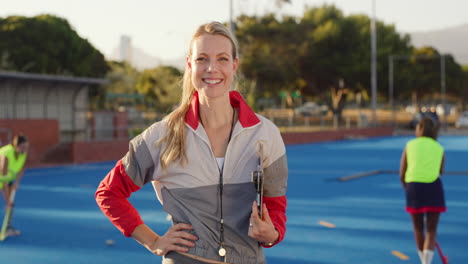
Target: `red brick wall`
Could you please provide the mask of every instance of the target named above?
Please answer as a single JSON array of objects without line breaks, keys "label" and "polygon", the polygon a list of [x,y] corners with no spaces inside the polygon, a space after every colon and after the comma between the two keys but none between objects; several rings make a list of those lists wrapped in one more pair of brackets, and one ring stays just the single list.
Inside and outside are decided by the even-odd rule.
[{"label": "red brick wall", "polygon": [[284,139],[285,144],[299,144],[329,141],[341,140],[354,137],[368,137],[389,136],[393,135],[393,128],[389,127],[384,127],[382,128],[374,128],[350,129],[331,131],[304,132],[294,132],[282,133],[283,141]]},{"label": "red brick wall", "polygon": [[47,119],[0,119],[0,128],[7,128],[11,130],[13,136],[19,133],[21,133],[28,137],[30,144],[26,166],[28,167],[38,165],[46,152],[49,148],[59,143],[59,125],[57,120]]},{"label": "red brick wall", "polygon": [[110,141],[101,141],[79,142],[73,142],[71,147],[72,155],[72,162],[75,163],[96,162],[105,161],[112,161],[117,160],[121,158],[125,155],[128,150],[129,140],[114,140]]}]

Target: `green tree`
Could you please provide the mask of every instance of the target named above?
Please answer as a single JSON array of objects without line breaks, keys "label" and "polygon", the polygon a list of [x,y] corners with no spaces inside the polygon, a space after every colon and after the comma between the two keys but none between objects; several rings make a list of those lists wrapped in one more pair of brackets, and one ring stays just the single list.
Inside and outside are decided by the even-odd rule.
[{"label": "green tree", "polygon": [[139,103],[144,103],[137,100],[140,97],[136,89],[136,83],[139,73],[136,69],[126,62],[113,61],[109,61],[108,66],[110,70],[107,72],[105,77],[108,81],[108,83],[96,89],[91,90],[90,96],[91,100],[91,105],[93,109],[114,109],[119,106],[128,105],[132,105],[134,106]]},{"label": "green tree", "polygon": [[[242,81],[248,86],[249,93],[255,93],[255,97],[277,97],[281,94],[291,94],[296,91],[307,97],[315,97],[327,102],[335,115],[340,116],[347,100],[348,93],[370,94],[371,51],[370,46],[370,18],[364,15],[354,15],[346,16],[332,4],[306,9],[302,17],[287,17],[279,18],[272,14],[261,16],[241,16],[237,18],[236,35],[240,43]],[[437,53],[437,50],[415,50],[410,43],[409,35],[399,33],[394,26],[377,21],[377,50],[378,98],[388,99],[388,72],[389,68],[388,59],[390,55],[407,55],[431,52]],[[409,63],[411,67],[406,70],[398,69],[399,85],[406,87],[404,93],[411,92],[413,88],[433,93],[440,81],[435,79],[431,64],[417,65]],[[447,84],[447,92],[464,92],[462,85],[463,75],[458,64],[450,56],[446,56]],[[397,86],[396,95],[401,89]]]},{"label": "green tree", "polygon": [[109,83],[106,89],[107,92],[119,94],[131,94],[137,92],[136,88],[136,83],[139,73],[133,66],[126,62],[111,61],[107,63],[109,64],[110,70],[106,75],[106,79],[108,79]]},{"label": "green tree", "polygon": [[255,84],[255,88],[250,90],[255,91],[255,97],[269,97],[278,95],[282,89],[290,93],[297,89],[298,77],[299,77],[297,60],[298,56],[296,44],[298,40],[297,23],[294,17],[286,17],[279,21],[272,13],[262,17],[240,16],[237,20],[236,36],[240,44],[240,54],[241,54],[240,67],[241,75]]},{"label": "green tree", "polygon": [[40,15],[35,17],[13,16],[5,18],[0,18],[0,54],[2,61],[0,64],[1,69],[25,72],[79,76],[92,77],[103,77],[109,69],[102,53],[96,49],[85,39],[81,38],[65,19],[50,15]]},{"label": "green tree", "polygon": [[[268,96],[282,93],[291,94],[296,91],[305,96],[321,97],[323,101],[327,101],[334,114],[340,116],[349,91],[358,92],[362,90],[370,91],[370,21],[368,17],[363,15],[344,16],[341,10],[332,5],[324,5],[320,7],[307,9],[302,18],[289,17],[277,18],[273,14],[257,17],[242,16],[238,18],[236,35],[240,43],[242,59],[240,68],[245,78],[256,84],[256,96]],[[377,22],[379,47],[378,59],[379,65],[379,91],[386,94],[388,79],[388,55],[393,54],[408,53],[411,49],[408,36],[401,36],[395,29],[393,25],[389,26]]]},{"label": "green tree", "polygon": [[464,65],[462,68],[463,73],[462,71],[463,77],[461,86],[462,90],[462,94],[461,92],[462,98],[461,109],[463,110],[467,110],[467,108],[466,104],[468,101],[468,65]]},{"label": "green tree", "polygon": [[[426,97],[441,93],[441,54],[434,47],[422,47],[414,49],[408,58],[404,58],[395,62],[396,74],[395,79],[395,90],[396,98],[402,101],[407,101],[407,98],[412,98],[414,104],[420,105],[421,100]],[[446,93],[450,95],[460,95],[463,91],[463,71],[460,65],[454,59],[452,55],[444,55],[445,65],[445,69]]]},{"label": "green tree", "polygon": [[158,66],[157,68],[145,70],[139,74],[136,83],[136,90],[145,96],[147,101],[152,103],[155,109],[162,112],[167,112],[171,110],[173,106],[179,102],[182,91],[181,90],[181,73],[177,68],[170,66]]},{"label": "green tree", "polygon": [[[363,90],[370,94],[370,21],[367,16],[355,15],[345,17],[339,9],[330,4],[306,10],[300,23],[300,27],[305,37],[302,47],[300,61],[302,76],[308,82],[304,94],[318,95],[325,98],[334,114],[340,117],[349,91],[359,92]],[[378,70],[379,92],[384,95],[388,89],[388,65],[388,55],[405,53],[411,50],[408,36],[401,36],[395,29],[393,25],[388,26],[378,21],[377,25],[378,59]]]}]

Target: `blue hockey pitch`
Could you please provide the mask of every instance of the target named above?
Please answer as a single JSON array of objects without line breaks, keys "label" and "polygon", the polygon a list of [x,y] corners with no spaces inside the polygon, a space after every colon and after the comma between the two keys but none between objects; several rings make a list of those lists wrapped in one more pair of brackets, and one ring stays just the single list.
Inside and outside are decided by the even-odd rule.
[{"label": "blue hockey pitch", "polygon": [[[416,251],[410,217],[404,210],[405,203],[404,194],[397,174],[380,174],[339,183],[337,178],[357,173],[375,170],[398,170],[402,149],[410,137],[386,137],[380,138],[287,146],[289,168],[287,226],[287,232],[284,242],[265,251],[269,264],[304,263],[324,264],[377,263],[420,263]],[[17,195],[13,221],[15,227],[21,230],[21,236],[8,238],[0,244],[1,259],[10,264],[50,263],[160,263],[160,257],[154,256],[132,239],[124,237],[103,215],[94,201],[94,193],[98,184],[116,162],[27,169]],[[442,179],[445,188],[448,212],[441,216],[438,232],[438,241],[451,263],[468,263],[467,241],[468,233],[468,175],[443,175]],[[146,224],[159,233],[164,233],[170,225],[156,197],[151,185],[146,185],[129,199],[138,210]],[[468,137],[446,136],[439,139],[446,151],[446,171],[468,171]],[[442,263],[436,254],[433,264]],[[106,240],[113,240],[114,244],[110,246],[106,244]]]}]

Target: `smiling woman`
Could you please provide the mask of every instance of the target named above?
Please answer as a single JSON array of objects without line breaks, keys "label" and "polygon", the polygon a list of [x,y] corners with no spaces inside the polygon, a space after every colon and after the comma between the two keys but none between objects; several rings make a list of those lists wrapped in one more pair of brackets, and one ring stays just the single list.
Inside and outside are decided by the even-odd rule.
[{"label": "smiling woman", "polygon": [[232,47],[233,45],[228,38],[220,35],[212,35],[204,34],[194,41],[191,55],[187,57],[187,64],[188,68],[192,73],[191,78],[196,90],[199,91],[200,99],[205,100],[208,98],[212,99],[223,96],[227,99],[226,95],[230,90],[234,75],[238,65],[238,57],[235,57],[232,53]]},{"label": "smiling woman", "polygon": [[[267,119],[253,112],[238,92],[232,90],[233,80],[238,66],[237,43],[231,32],[221,23],[213,22],[199,26],[192,38],[182,85],[183,93],[179,107],[161,122],[157,122],[131,141],[128,153],[121,159],[100,184],[96,193],[96,199],[101,209],[123,234],[132,237],[154,254],[162,256],[164,264],[205,263],[266,263],[263,247],[272,247],[283,240],[286,227],[286,190],[288,173],[285,147],[277,127]],[[165,212],[171,216],[173,226],[163,235],[158,235],[147,226],[127,198],[148,182],[152,183]],[[263,174],[263,204],[256,206],[257,191],[252,181],[253,171]]]}]

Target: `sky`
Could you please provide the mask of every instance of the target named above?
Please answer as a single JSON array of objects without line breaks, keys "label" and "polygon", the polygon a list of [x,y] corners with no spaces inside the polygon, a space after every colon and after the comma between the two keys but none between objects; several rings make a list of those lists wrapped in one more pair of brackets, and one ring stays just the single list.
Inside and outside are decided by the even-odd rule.
[{"label": "sky", "polygon": [[[109,59],[119,45],[120,35],[127,35],[131,37],[132,45],[142,50],[146,53],[164,60],[170,60],[184,57],[187,51],[191,35],[198,25],[214,20],[225,22],[229,20],[230,9],[229,0],[90,0],[3,0],[0,6],[0,17],[15,15],[32,16],[46,13],[56,15],[67,19],[80,36],[87,39]],[[376,18],[388,24],[394,24],[398,32],[415,32],[435,30],[464,24],[468,24],[468,0],[375,0],[376,8]],[[345,15],[360,13],[372,16],[372,0],[291,0],[292,4],[285,4],[279,9],[275,4],[275,0],[233,0],[233,16],[241,14],[262,14],[269,11],[274,11],[283,14],[302,16],[305,6],[319,6],[325,4],[333,4],[343,11]]]}]

